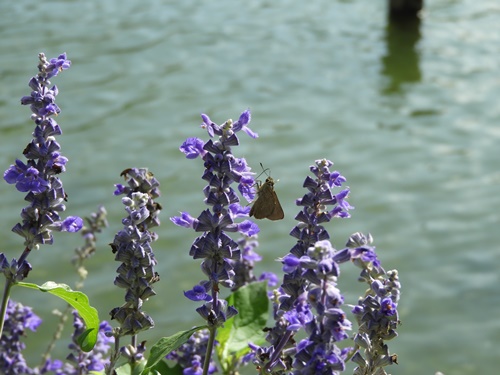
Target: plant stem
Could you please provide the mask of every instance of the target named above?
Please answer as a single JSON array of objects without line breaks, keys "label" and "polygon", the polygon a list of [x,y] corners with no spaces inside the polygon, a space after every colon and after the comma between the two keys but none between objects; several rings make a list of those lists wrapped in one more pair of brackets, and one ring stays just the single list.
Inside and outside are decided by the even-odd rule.
[{"label": "plant stem", "polygon": [[214,327],[210,327],[209,330],[210,334],[207,346],[204,363],[203,370],[203,375],[208,375],[208,373],[210,365],[211,357],[214,345],[216,332],[216,328]]},{"label": "plant stem", "polygon": [[8,278],[5,285],[4,292],[2,299],[2,303],[0,313],[0,338],[2,335],[4,326],[5,318],[6,311],[10,295],[11,288],[13,284],[11,279],[9,278]]}]

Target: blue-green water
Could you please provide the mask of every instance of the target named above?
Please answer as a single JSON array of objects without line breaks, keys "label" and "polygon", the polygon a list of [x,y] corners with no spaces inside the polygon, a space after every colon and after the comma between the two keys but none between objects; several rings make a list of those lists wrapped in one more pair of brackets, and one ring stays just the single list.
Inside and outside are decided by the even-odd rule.
[{"label": "blue-green water", "polygon": [[[105,313],[122,302],[123,293],[112,285],[117,265],[108,247],[123,215],[121,201],[111,196],[123,168],[148,166],[162,183],[162,223],[155,249],[161,281],[156,285],[157,296],[144,305],[158,326],[143,336],[151,341],[201,322],[190,303],[181,294],[202,278],[198,263],[187,255],[196,233],[174,226],[167,218],[185,210],[197,216],[202,209],[202,163],[185,159],[177,148],[187,136],[206,137],[198,114],[205,112],[218,123],[252,109],[252,129],[261,135],[255,141],[243,135],[236,156],[244,156],[256,170],[261,162],[271,169],[286,216],[281,222],[261,222],[262,269],[280,270],[274,259],[287,253],[294,241],[288,234],[294,223],[294,199],[303,195],[302,182],[315,158],[329,158],[347,179],[351,189],[352,219],[335,221],[329,228],[334,244],[340,248],[353,231],[372,232],[385,269],[399,269],[402,286],[400,337],[389,343],[401,363],[389,369],[392,374],[487,374],[496,373],[500,338],[500,295],[498,288],[500,259],[498,143],[500,139],[499,72],[500,40],[500,6],[496,0],[428,0],[421,24],[403,29],[388,26],[384,1],[204,1],[1,1],[0,5],[0,164],[5,169],[21,154],[33,131],[28,109],[19,106],[19,98],[30,93],[26,83],[36,71],[38,51],[51,57],[66,51],[73,64],[71,69],[52,81],[60,88],[58,103],[64,112],[57,118],[65,134],[59,140],[69,161],[67,173],[62,178],[69,197],[68,213],[84,216],[103,202],[109,213],[110,227],[102,234],[98,254],[89,263],[90,278],[84,286],[94,305]],[[74,248],[80,244],[72,235],[58,235],[55,243],[30,256],[33,269],[29,281],[40,282],[50,279],[73,284],[74,276],[69,262]],[[0,184],[2,237],[0,249],[12,257],[20,256],[21,238],[10,232],[24,203],[22,195],[6,184]],[[50,310],[62,307],[49,297],[15,290],[14,298],[34,306],[37,313],[50,323]],[[33,364],[42,351],[51,328],[45,326],[31,336],[28,356]],[[344,266],[349,283],[347,297],[354,301],[364,287],[355,283],[355,271]]]}]

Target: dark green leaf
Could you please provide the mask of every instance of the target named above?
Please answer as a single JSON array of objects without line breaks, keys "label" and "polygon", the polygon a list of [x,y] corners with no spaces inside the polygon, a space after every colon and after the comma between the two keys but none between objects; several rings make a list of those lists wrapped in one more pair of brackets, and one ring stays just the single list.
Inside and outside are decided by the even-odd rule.
[{"label": "dark green leaf", "polygon": [[168,354],[172,351],[178,348],[188,340],[193,333],[197,331],[208,327],[204,326],[200,326],[191,329],[187,331],[181,331],[169,337],[165,337],[160,339],[151,349],[149,357],[145,368],[142,373],[142,375],[146,375],[153,369],[156,364],[160,361]]},{"label": "dark green leaf", "polygon": [[269,299],[267,295],[267,282],[250,283],[232,294],[227,298],[229,305],[233,305],[238,311],[237,315],[225,323],[223,328],[218,329],[216,340],[220,343],[216,348],[219,360],[224,371],[230,370],[234,363],[244,355],[249,352],[248,341],[258,345],[265,342],[265,336],[263,332],[268,318],[269,303]]}]

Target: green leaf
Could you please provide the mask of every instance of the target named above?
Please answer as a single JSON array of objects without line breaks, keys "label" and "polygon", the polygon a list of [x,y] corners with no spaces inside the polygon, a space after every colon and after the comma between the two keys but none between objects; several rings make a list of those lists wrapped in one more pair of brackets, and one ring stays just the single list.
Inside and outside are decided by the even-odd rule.
[{"label": "green leaf", "polygon": [[145,359],[138,362],[135,362],[133,366],[130,363],[126,363],[116,368],[115,369],[116,375],[140,375],[142,372],[146,363]]},{"label": "green leaf", "polygon": [[73,291],[68,285],[49,281],[40,286],[31,283],[19,282],[16,285],[41,291],[50,293],[62,299],[72,306],[79,314],[85,323],[86,327],[86,331],[79,338],[79,343],[83,351],[88,352],[92,350],[96,342],[100,323],[97,310],[91,306],[90,306],[88,297],[83,293],[79,291]]},{"label": "green leaf", "polygon": [[262,282],[249,284],[239,289],[227,298],[229,305],[233,305],[238,311],[238,315],[224,323],[224,327],[218,329],[216,340],[220,343],[216,348],[218,357],[224,372],[230,371],[233,365],[241,357],[249,352],[248,342],[252,342],[259,345],[265,342],[265,336],[263,332],[268,318],[269,303],[269,299],[267,295],[267,282]]},{"label": "green leaf", "polygon": [[194,332],[208,327],[206,326],[199,326],[186,331],[181,331],[169,337],[165,337],[160,339],[157,343],[152,346],[145,369],[142,371],[142,375],[146,375],[153,369],[155,365],[159,362],[168,354],[172,351],[178,348],[188,340]]},{"label": "green leaf", "polygon": [[183,369],[177,362],[174,367],[169,367],[167,363],[163,360],[161,360],[150,370],[150,374],[169,375],[183,375]]},{"label": "green leaf", "polygon": [[131,375],[131,373],[132,371],[129,363],[126,363],[122,365],[114,369],[114,370],[116,373],[116,375]]}]

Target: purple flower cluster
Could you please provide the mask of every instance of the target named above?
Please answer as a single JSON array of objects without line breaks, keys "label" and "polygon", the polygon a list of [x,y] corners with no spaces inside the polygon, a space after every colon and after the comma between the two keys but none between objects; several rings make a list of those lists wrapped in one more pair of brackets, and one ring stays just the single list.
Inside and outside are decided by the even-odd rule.
[{"label": "purple flower cluster", "polygon": [[201,178],[209,183],[203,190],[205,197],[204,202],[211,208],[205,210],[195,219],[185,212],[178,216],[170,219],[177,225],[193,229],[197,232],[203,232],[193,243],[189,254],[195,259],[203,259],[201,267],[208,280],[202,281],[191,290],[184,293],[186,297],[195,301],[205,301],[204,305],[198,308],[197,312],[206,320],[209,326],[215,328],[221,325],[229,318],[238,312],[231,306],[227,307],[227,302],[218,298],[219,286],[231,288],[235,287],[233,263],[241,260],[241,251],[237,243],[226,233],[237,232],[250,237],[258,233],[259,229],[252,221],[246,220],[240,223],[234,223],[235,218],[248,216],[249,208],[240,205],[240,201],[232,185],[236,181],[240,193],[250,202],[255,196],[253,175],[244,158],[236,158],[232,152],[232,147],[240,144],[236,133],[242,130],[252,137],[258,136],[247,127],[250,120],[250,112],[247,110],[242,113],[237,121],[227,120],[223,125],[218,125],[211,121],[207,115],[202,115],[202,127],[207,129],[209,136],[218,139],[205,142],[197,138],[189,138],[179,147],[189,160],[199,156],[203,159],[205,170]]},{"label": "purple flower cluster", "polygon": [[251,236],[243,236],[237,240],[241,253],[241,258],[238,260],[228,260],[233,267],[235,274],[234,279],[234,285],[232,288],[232,292],[250,283],[260,281],[266,280],[269,287],[273,287],[277,285],[278,281],[278,277],[272,272],[264,272],[257,278],[253,272],[256,262],[262,261],[262,257],[254,250],[258,247],[257,235]]},{"label": "purple flower cluster", "polygon": [[[340,350],[334,343],[347,338],[346,330],[350,329],[351,325],[340,308],[345,300],[336,286],[339,269],[335,258],[336,250],[330,245],[328,233],[322,224],[328,222],[335,217],[349,217],[347,210],[352,208],[346,200],[350,189],[345,189],[336,194],[332,193],[333,188],[341,187],[346,180],[339,172],[330,172],[332,162],[322,159],[309,168],[316,178],[307,176],[303,186],[309,191],[295,203],[303,208],[294,218],[300,222],[291,231],[290,235],[297,238],[297,242],[288,255],[281,259],[285,275],[280,289],[276,290],[273,297],[275,325],[268,333],[266,340],[272,345],[268,347],[251,346],[255,354],[254,363],[267,372],[279,373],[293,368],[296,374],[308,374],[312,373],[333,374],[344,369],[348,350]],[[307,338],[296,344],[293,337],[301,327],[308,334]]]},{"label": "purple flower cluster", "polygon": [[[309,248],[319,241],[328,240],[330,237],[323,225],[335,217],[346,218],[350,217],[348,210],[352,208],[346,200],[350,190],[346,188],[336,194],[332,193],[332,188],[339,188],[346,180],[338,171],[331,172],[329,168],[334,164],[330,160],[316,160],[315,165],[310,166],[310,171],[314,174],[315,178],[307,176],[302,186],[309,191],[301,198],[296,200],[296,205],[304,207],[294,218],[299,222],[292,230],[290,235],[298,240],[290,251],[290,255],[285,259],[299,258],[307,254]],[[288,296],[282,299],[280,308],[286,310],[290,308],[297,297],[303,293],[309,285],[301,275],[302,269],[291,269],[287,267],[282,286]]]},{"label": "purple flower cluster", "polygon": [[15,258],[7,269],[2,262],[2,270],[8,279],[21,281],[28,273],[31,268],[26,261],[26,257],[32,249],[38,249],[40,244],[52,244],[53,238],[51,233],[53,230],[60,231],[76,232],[84,225],[80,217],[71,217],[61,220],[59,213],[65,210],[64,202],[68,199],[58,175],[64,171],[68,159],[60,153],[60,146],[54,138],[62,133],[61,129],[52,116],[60,113],[60,109],[54,101],[59,91],[55,85],[49,88],[50,84],[49,79],[63,70],[68,69],[71,63],[64,54],[53,59],[47,60],[44,54],[39,53],[39,74],[30,80],[29,85],[32,91],[30,96],[24,96],[21,100],[21,104],[30,106],[32,113],[31,118],[35,124],[32,141],[27,145],[23,152],[24,156],[28,159],[26,163],[18,159],[4,172],[4,179],[7,183],[15,185],[18,191],[27,193],[25,200],[30,204],[21,211],[22,223],[16,224],[12,230],[24,238],[25,251],[17,262]]},{"label": "purple flower cluster", "polygon": [[116,336],[133,335],[139,332],[153,327],[154,323],[151,317],[141,310],[143,302],[156,294],[151,285],[159,280],[159,275],[153,270],[157,262],[150,244],[157,239],[157,234],[149,230],[160,224],[158,217],[161,208],[160,204],[154,201],[160,194],[158,180],[146,168],[130,168],[121,173],[127,180],[127,186],[120,184],[116,185],[115,195],[126,195],[122,199],[127,215],[122,221],[124,228],[117,233],[111,246],[115,256],[115,260],[121,262],[114,283],[118,287],[126,289],[125,304],[115,308],[110,312],[112,319],[116,319],[121,325]]},{"label": "purple flower cluster", "polygon": [[354,335],[355,350],[352,360],[360,366],[355,370],[361,373],[379,373],[384,374],[383,367],[397,362],[397,355],[389,353],[388,346],[384,343],[398,336],[396,331],[399,321],[397,306],[400,296],[401,285],[399,281],[397,270],[385,271],[376,256],[375,249],[372,245],[373,239],[371,235],[366,236],[360,233],[355,233],[348,240],[347,247],[339,252],[337,257],[340,263],[349,259],[361,269],[359,280],[367,283],[370,287],[359,300],[352,310],[358,325],[358,332]]},{"label": "purple flower cluster", "polygon": [[22,354],[25,345],[22,341],[26,335],[26,330],[36,331],[42,320],[36,315],[35,315],[30,307],[23,306],[22,304],[9,300],[7,305],[5,326],[0,339],[0,373],[7,375],[14,375],[21,374],[26,375],[36,373],[33,369],[29,368]]},{"label": "purple flower cluster", "polygon": [[[209,337],[209,331],[205,329],[203,330],[199,330],[194,333],[185,344],[181,345],[178,349],[170,353],[166,358],[175,361],[183,370],[183,375],[201,375],[202,373]],[[212,374],[219,371],[216,364],[212,359],[209,365],[208,374]]]},{"label": "purple flower cluster", "polygon": [[250,237],[244,236],[237,240],[241,253],[240,259],[236,260],[228,260],[232,266],[235,273],[233,280],[234,282],[232,289],[234,291],[249,283],[257,281],[257,279],[253,272],[254,264],[263,258],[253,250],[258,246],[257,235],[255,235]]},{"label": "purple flower cluster", "polygon": [[85,332],[85,324],[76,311],[73,311],[74,324],[73,322],[74,331],[72,337],[72,342],[68,345],[71,352],[67,357],[65,363],[59,360],[48,361],[41,373],[51,371],[56,375],[76,375],[89,373],[93,371],[99,372],[104,370],[109,361],[109,353],[111,346],[114,342],[114,338],[106,336],[106,332],[113,330],[107,321],[100,322],[97,341],[92,351],[88,352],[83,352],[80,347],[77,341],[78,337]]}]

